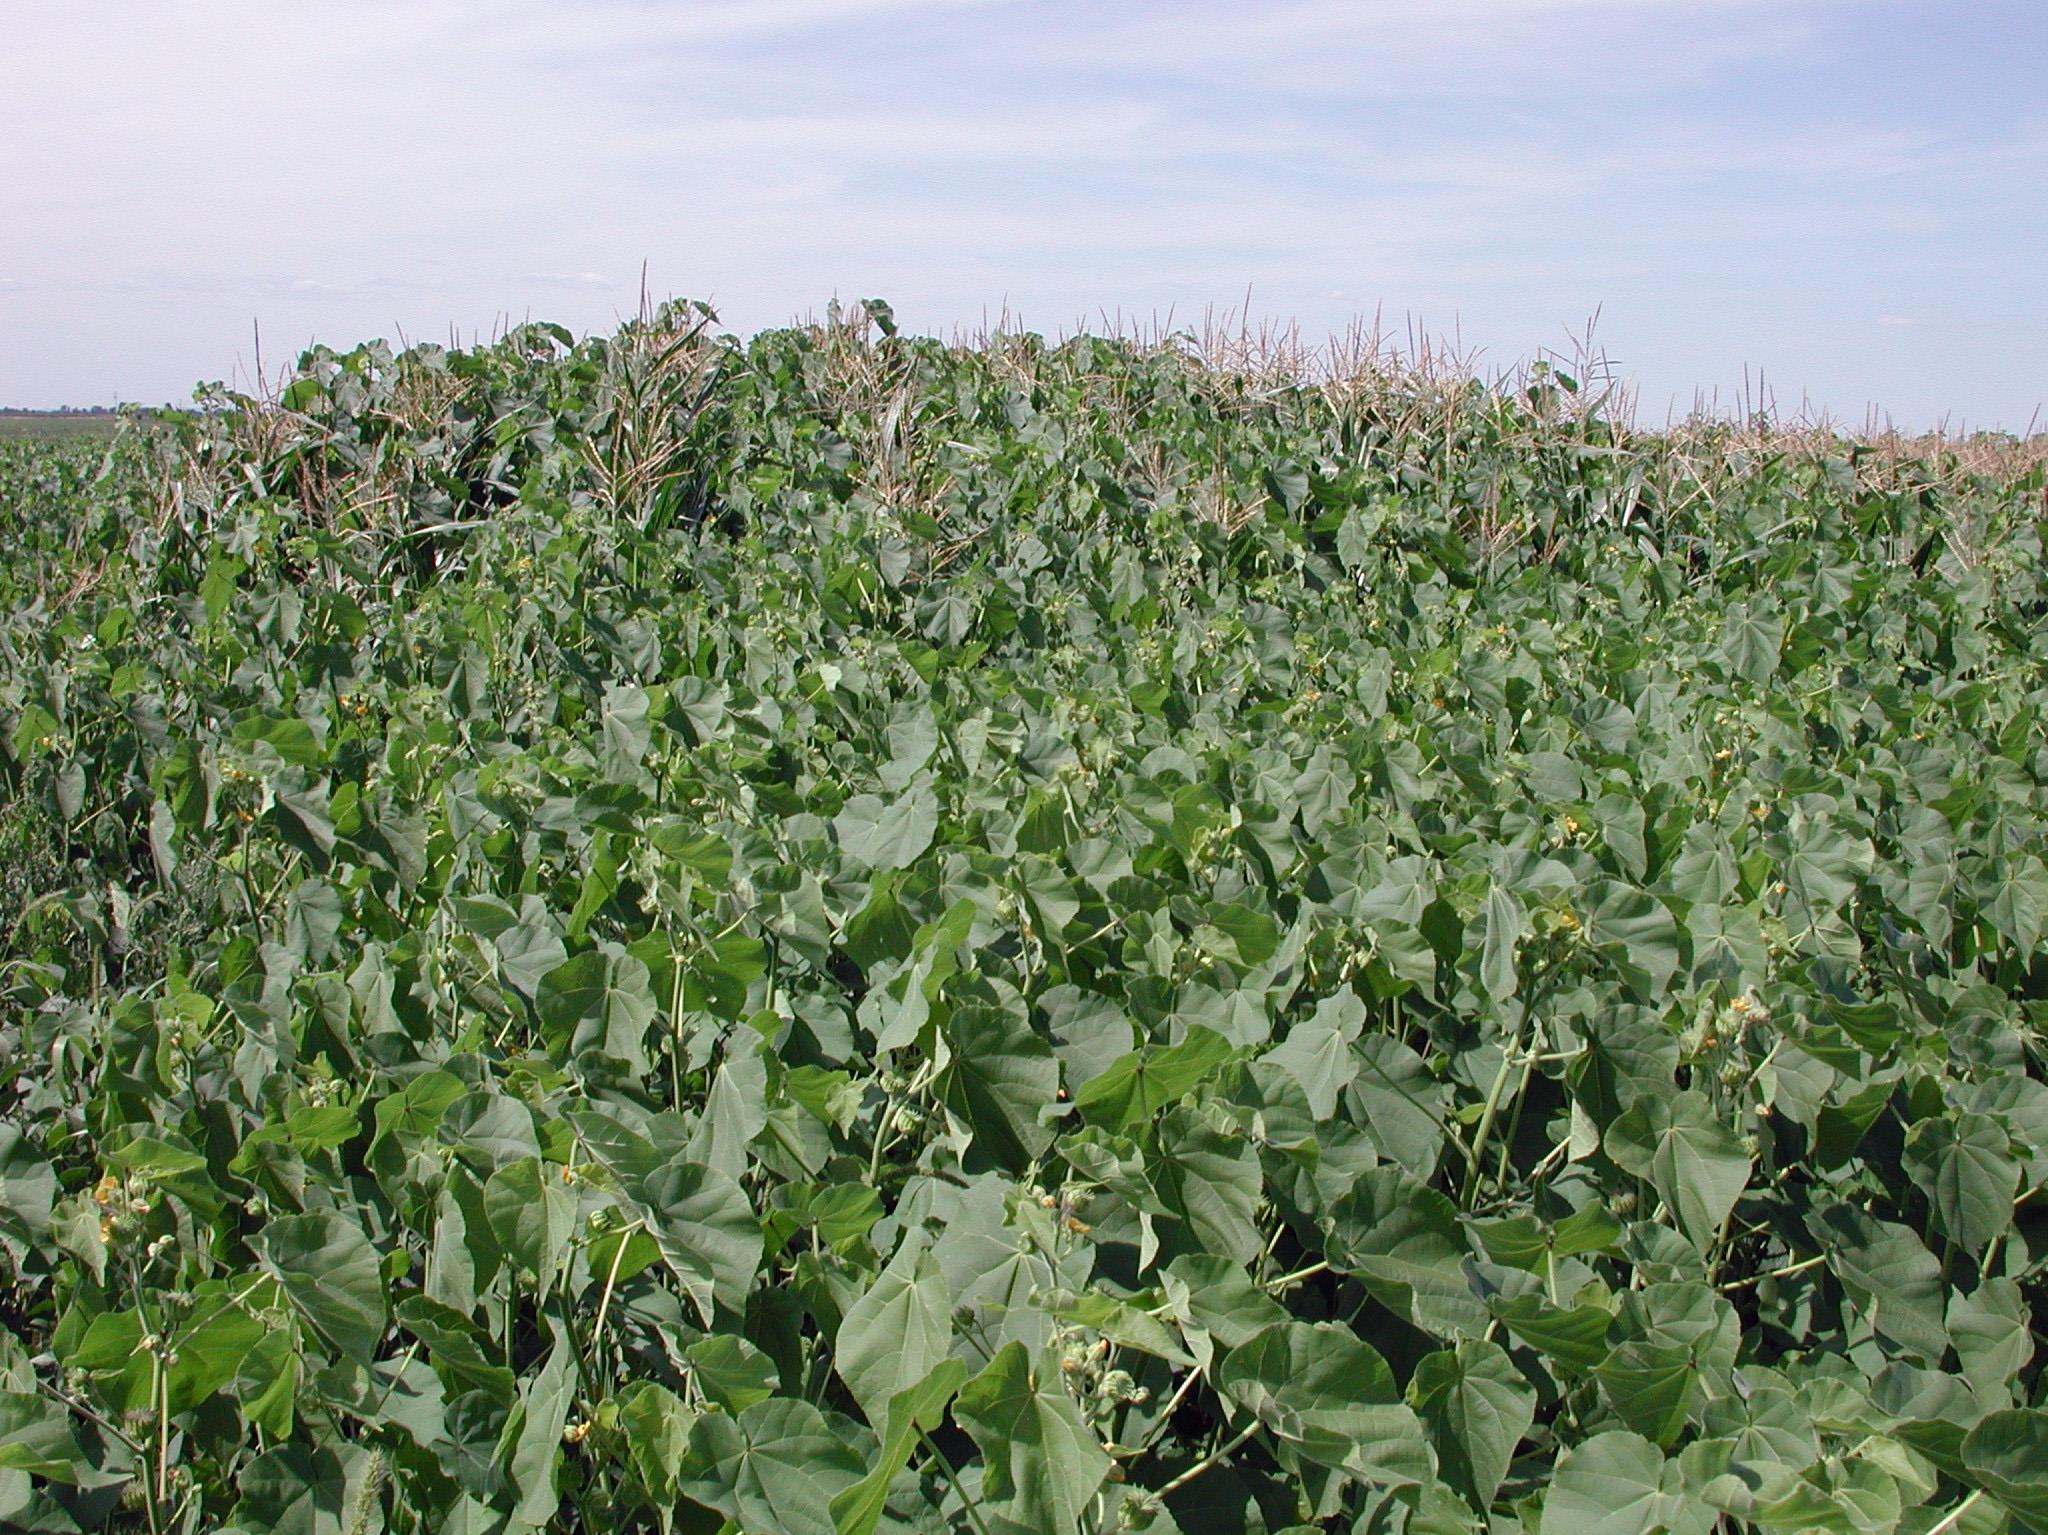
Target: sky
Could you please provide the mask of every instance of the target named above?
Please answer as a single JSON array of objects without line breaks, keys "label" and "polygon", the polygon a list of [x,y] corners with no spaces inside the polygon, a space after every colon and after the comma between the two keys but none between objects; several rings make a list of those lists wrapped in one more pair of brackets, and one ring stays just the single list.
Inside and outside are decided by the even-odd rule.
[{"label": "sky", "polygon": [[2048,385],[2048,7],[2035,0],[1114,0],[589,0],[10,0],[0,52],[0,406],[186,401],[200,380],[251,381],[258,345],[271,372],[312,341],[466,339],[523,318],[603,330],[652,295],[704,298],[741,334],[821,313],[832,298],[886,297],[905,327],[947,335],[1000,317],[1051,334],[1116,325],[1171,329],[1219,316],[1297,326],[1309,342],[1376,318],[1390,335],[1439,337],[1491,374],[1592,339],[1652,424],[1701,400],[1728,413],[1765,390],[1781,418],[1822,412],[1855,427],[1875,409],[1903,427],[2029,429]]}]

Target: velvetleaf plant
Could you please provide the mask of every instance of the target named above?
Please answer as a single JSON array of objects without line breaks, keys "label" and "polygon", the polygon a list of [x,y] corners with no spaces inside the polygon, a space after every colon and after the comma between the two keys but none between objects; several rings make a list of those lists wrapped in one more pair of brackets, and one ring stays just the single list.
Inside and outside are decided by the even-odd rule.
[{"label": "velvetleaf plant", "polygon": [[2048,687],[2039,445],[1870,443],[1709,423],[1635,434],[1554,370],[1520,390],[1386,367],[1309,380],[1177,342],[914,339],[874,304],[741,343],[683,304],[588,339],[533,325],[471,350],[313,350],[275,395],[208,391],[199,409],[98,442],[0,446],[0,1276],[0,1519],[13,1527],[357,1535],[379,1531],[1474,1532],[1562,1535],[2048,1530],[2048,1426],[2036,1342],[2045,1311]]}]

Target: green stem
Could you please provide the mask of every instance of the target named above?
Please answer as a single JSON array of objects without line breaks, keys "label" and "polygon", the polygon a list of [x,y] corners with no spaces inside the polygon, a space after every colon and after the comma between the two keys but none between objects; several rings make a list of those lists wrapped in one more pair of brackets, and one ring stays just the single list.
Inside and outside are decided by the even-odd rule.
[{"label": "green stem", "polygon": [[1469,1159],[1468,1178],[1462,1202],[1463,1207],[1469,1209],[1478,1192],[1482,1177],[1482,1156],[1493,1126],[1510,1075],[1517,1064],[1517,1053],[1527,1012],[1517,1022],[1513,1033],[1504,1051],[1502,1061],[1487,1095],[1468,1155]]},{"label": "green stem", "polygon": [[155,1496],[152,1503],[150,1522],[153,1530],[158,1528],[161,1515],[168,1500],[168,1439],[169,1435],[168,1392],[168,1374],[164,1364],[164,1354],[168,1347],[168,1339],[159,1335],[152,1357],[154,1377],[154,1400],[157,1422],[157,1446],[155,1474]]},{"label": "green stem", "polygon": [[978,1502],[968,1494],[954,1467],[924,1429],[920,1427],[919,1436],[933,1462],[937,1464],[946,1479],[960,1499],[971,1521],[980,1535],[989,1535],[989,1530],[982,1517]]},{"label": "green stem", "polygon": [[1948,1514],[1928,1531],[1926,1535],[1945,1535],[1957,1526],[1961,1519],[1977,1502],[1984,1495],[1982,1488],[1973,1491]]},{"label": "green stem", "polygon": [[887,1150],[901,1138],[892,1132],[891,1123],[898,1106],[898,1100],[892,1096],[885,1105],[882,1121],[878,1126],[868,1171],[867,1182],[869,1189],[878,1188],[880,1169]]},{"label": "green stem", "polygon": [[1189,1393],[1203,1378],[1201,1370],[1191,1369],[1160,1412],[1157,1422],[1144,1441],[1135,1447],[1110,1450],[1113,1458],[1126,1459],[1148,1453],[1169,1430],[1173,1415]]},{"label": "green stem", "polygon": [[73,1412],[92,1422],[104,1431],[120,1441],[139,1457],[146,1454],[144,1446],[111,1420],[103,1416],[86,1403],[68,1394],[58,1387],[39,1380],[38,1389]]},{"label": "green stem", "polygon": [[1268,1292],[1277,1293],[1303,1281],[1329,1271],[1331,1267],[1330,1261],[1324,1259],[1290,1273],[1265,1282],[1264,1287]]},{"label": "green stem", "polygon": [[919,1096],[925,1088],[929,1075],[929,1063],[921,1065],[900,1094],[891,1094],[887,1100],[877,1128],[868,1171],[868,1184],[871,1188],[878,1187],[882,1161],[887,1151],[903,1138],[891,1129],[894,1116],[901,1106]]},{"label": "green stem", "polygon": [[1775,1270],[1745,1276],[1721,1285],[1720,1289],[1724,1292],[1746,1288],[1767,1279],[1781,1278],[1810,1270],[1825,1263],[1826,1255],[1822,1253]]},{"label": "green stem", "polygon": [[618,1243],[608,1271],[592,1333],[592,1350],[602,1345],[605,1323],[614,1290],[617,1275],[624,1252],[630,1238],[640,1227],[641,1222],[636,1221],[619,1231]]},{"label": "green stem", "polygon": [[1173,1492],[1202,1475],[1227,1458],[1245,1443],[1256,1433],[1258,1426],[1256,1420],[1201,1460],[1169,1481],[1157,1490],[1154,1496],[1162,1500]]},{"label": "green stem", "polygon": [[1506,1190],[1512,1149],[1518,1133],[1523,1111],[1527,1102],[1529,1084],[1533,1076],[1537,1058],[1533,1053],[1524,1056],[1521,1081],[1516,1093],[1514,1109],[1509,1121],[1507,1132],[1502,1141],[1496,1177],[1496,1182],[1501,1189]]}]

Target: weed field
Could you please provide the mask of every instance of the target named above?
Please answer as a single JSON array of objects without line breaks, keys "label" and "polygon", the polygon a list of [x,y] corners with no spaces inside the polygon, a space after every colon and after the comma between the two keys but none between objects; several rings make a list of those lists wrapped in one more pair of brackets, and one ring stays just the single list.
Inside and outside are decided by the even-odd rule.
[{"label": "weed field", "polygon": [[523,1531],[1602,1535],[2048,1531],[2048,957],[2048,625],[2042,455],[2025,443],[1860,441],[1710,423],[1637,435],[1555,370],[1503,387],[1367,364],[1315,379],[1193,345],[999,335],[968,346],[896,335],[882,305],[738,342],[676,304],[593,340],[534,325],[472,350],[313,352],[282,388],[94,439],[0,445],[0,1520],[15,1529],[326,1535]]}]

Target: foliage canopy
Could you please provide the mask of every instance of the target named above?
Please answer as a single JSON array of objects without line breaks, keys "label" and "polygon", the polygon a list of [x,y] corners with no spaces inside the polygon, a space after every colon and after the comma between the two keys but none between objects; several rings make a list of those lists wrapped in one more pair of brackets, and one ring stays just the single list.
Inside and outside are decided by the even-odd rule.
[{"label": "foliage canopy", "polygon": [[1671,1532],[2048,1530],[2048,1426],[2035,1341],[2047,1293],[2048,756],[2041,473],[1705,428],[1649,439],[1612,427],[1556,374],[1521,394],[1397,373],[1311,385],[1153,345],[1001,336],[970,349],[896,335],[880,305],[739,344],[677,305],[589,341],[533,325],[470,352],[314,351],[274,400],[240,397],[106,445],[0,446],[0,1275],[0,1522],[37,1530],[941,1532]]}]

